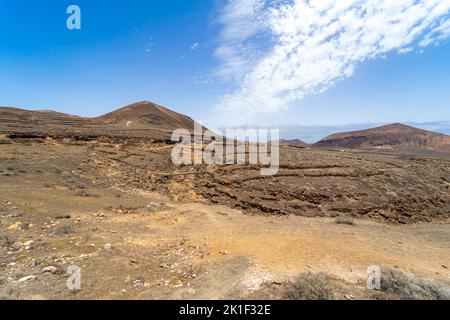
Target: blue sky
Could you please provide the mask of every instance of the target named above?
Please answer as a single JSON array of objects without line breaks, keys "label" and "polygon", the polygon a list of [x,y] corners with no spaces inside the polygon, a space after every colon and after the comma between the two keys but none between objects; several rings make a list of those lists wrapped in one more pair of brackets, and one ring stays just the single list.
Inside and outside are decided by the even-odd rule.
[{"label": "blue sky", "polygon": [[[341,125],[353,123],[425,122],[450,120],[450,80],[449,5],[436,12],[434,0],[424,1],[420,10],[411,11],[414,17],[391,26],[385,24],[377,28],[377,22],[392,18],[388,15],[376,13],[361,5],[361,12],[373,12],[364,15],[358,14],[340,24],[342,30],[331,36],[325,33],[330,23],[319,29],[310,29],[319,21],[315,13],[331,12],[333,0],[328,8],[304,8],[305,2],[300,0],[281,1],[249,0],[212,1],[208,0],[178,1],[172,0],[128,1],[84,0],[0,0],[0,105],[34,109],[51,109],[84,116],[96,116],[136,101],[149,100],[190,116],[212,127],[249,124],[260,125]],[[82,15],[82,30],[66,29],[66,8],[72,4],[79,5]],[[358,41],[363,49],[356,54],[352,42],[349,25],[357,23],[375,28],[361,31]],[[433,13],[435,18],[412,37],[412,26],[416,26]],[[353,13],[359,6],[356,0],[353,8],[343,8],[337,15],[342,16]],[[385,11],[394,17],[397,9],[406,11],[408,0],[403,0],[404,8],[389,8]],[[312,39],[328,39],[306,46],[305,33]],[[318,52],[311,56],[299,52]],[[379,40],[371,39],[378,31]],[[304,21],[310,21],[311,25],[305,26]],[[309,28],[307,33],[300,28]]]}]

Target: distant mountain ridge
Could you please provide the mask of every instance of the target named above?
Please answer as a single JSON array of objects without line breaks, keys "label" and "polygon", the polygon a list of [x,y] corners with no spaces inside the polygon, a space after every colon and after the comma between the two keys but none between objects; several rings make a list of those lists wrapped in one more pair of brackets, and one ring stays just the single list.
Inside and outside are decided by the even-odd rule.
[{"label": "distant mountain ridge", "polygon": [[282,145],[288,145],[300,147],[306,147],[309,145],[299,139],[292,139],[288,140],[284,139],[280,139],[279,142]]},{"label": "distant mountain ridge", "polygon": [[[131,138],[159,140],[169,140],[174,130],[182,128],[193,132],[195,121],[189,117],[148,101],[136,102],[101,116],[89,118],[46,110],[32,111],[9,107],[0,107],[0,136],[32,138],[37,137],[70,137],[83,140],[89,140],[104,137],[108,137],[124,139]],[[439,152],[450,153],[450,136],[425,130],[402,124],[397,123],[368,129],[331,134],[310,146],[317,148],[382,149],[386,150],[392,148],[408,150],[414,149],[429,150]],[[300,139],[282,139],[279,143],[304,147],[309,146]]]},{"label": "distant mountain ridge", "polygon": [[[279,130],[280,135],[280,139],[289,140],[301,139],[304,142],[311,145],[330,135],[340,132],[347,132],[363,130],[391,124],[389,123],[378,123],[368,122],[366,123],[353,123],[334,125],[318,125],[280,124],[275,126]],[[431,122],[405,122],[404,124],[413,127],[447,135],[450,135],[450,121],[433,121]],[[245,130],[250,128],[257,129],[272,129],[274,126],[260,125],[246,125],[235,128]],[[218,129],[225,131],[227,128],[220,128]]]},{"label": "distant mountain ridge", "polygon": [[434,151],[450,153],[450,136],[421,129],[416,128],[402,124],[398,123],[387,125],[370,129],[333,134],[324,138],[312,146],[319,148],[387,148],[391,147],[414,148],[420,148]]}]

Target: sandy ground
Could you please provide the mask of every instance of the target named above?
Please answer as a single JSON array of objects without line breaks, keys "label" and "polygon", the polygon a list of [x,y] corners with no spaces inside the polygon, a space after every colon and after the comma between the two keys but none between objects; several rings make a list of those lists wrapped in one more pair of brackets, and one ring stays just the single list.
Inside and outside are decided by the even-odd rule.
[{"label": "sandy ground", "polygon": [[[167,194],[136,189],[118,190],[94,176],[78,174],[79,164],[90,156],[89,146],[41,145],[0,145],[0,293],[3,299],[166,299],[278,298],[276,290],[268,292],[263,284],[278,285],[302,272],[325,272],[338,279],[344,289],[337,293],[337,298],[384,298],[373,291],[366,289],[367,269],[370,265],[397,267],[422,276],[450,282],[450,225],[444,221],[404,225],[389,224],[371,219],[357,219],[355,225],[336,224],[334,218],[250,214],[229,206],[214,204],[193,195],[190,200],[176,201]],[[73,292],[66,288],[67,275],[66,270],[71,264],[81,268],[81,290]],[[55,267],[44,273],[44,267]]]}]

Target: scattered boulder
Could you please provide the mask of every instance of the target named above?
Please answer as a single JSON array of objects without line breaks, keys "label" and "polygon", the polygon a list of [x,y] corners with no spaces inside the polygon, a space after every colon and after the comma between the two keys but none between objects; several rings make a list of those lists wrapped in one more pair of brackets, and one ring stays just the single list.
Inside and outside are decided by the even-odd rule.
[{"label": "scattered boulder", "polygon": [[21,250],[24,244],[20,241],[18,241],[14,242],[11,246],[11,249],[16,251]]},{"label": "scattered boulder", "polygon": [[8,227],[8,230],[13,231],[20,231],[22,228],[22,222],[17,222],[12,225]]},{"label": "scattered boulder", "polygon": [[23,246],[27,247],[32,245],[34,242],[35,241],[29,240],[31,241],[27,241],[23,243]]}]

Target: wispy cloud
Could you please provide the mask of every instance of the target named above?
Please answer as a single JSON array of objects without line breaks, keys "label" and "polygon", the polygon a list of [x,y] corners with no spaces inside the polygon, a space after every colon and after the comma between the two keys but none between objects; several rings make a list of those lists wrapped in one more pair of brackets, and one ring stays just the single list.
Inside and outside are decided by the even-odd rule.
[{"label": "wispy cloud", "polygon": [[218,109],[224,111],[238,111],[242,114],[252,114],[262,112],[274,112],[287,108],[290,103],[302,99],[305,95],[319,93],[329,88],[337,81],[351,76],[358,64],[370,59],[380,58],[393,51],[403,54],[442,42],[450,36],[450,0],[279,0],[275,1],[263,0],[229,0],[222,13],[220,21],[223,25],[221,45],[217,48],[216,55],[223,61],[217,74],[224,79],[234,81],[237,85],[237,89],[221,98]]},{"label": "wispy cloud", "polygon": [[145,52],[149,53],[152,52],[152,49],[155,44],[153,40],[153,37],[150,37],[148,43],[145,44]]},{"label": "wispy cloud", "polygon": [[199,44],[200,43],[196,42],[192,44],[190,48],[190,50],[194,50],[198,48],[199,46]]},{"label": "wispy cloud", "polygon": [[215,54],[223,63],[217,73],[221,77],[227,80],[236,80],[241,81],[244,74],[249,71],[251,64],[258,52],[255,48],[253,38],[262,32],[266,27],[266,23],[264,18],[266,6],[264,0],[229,0],[227,5],[224,8],[221,16],[219,20],[223,26],[222,35],[222,44],[216,49]]}]

